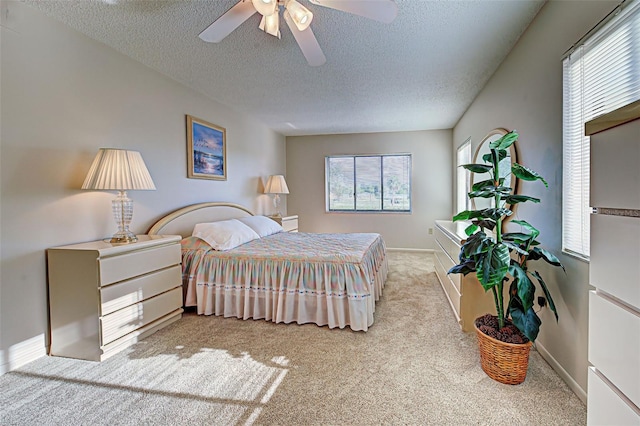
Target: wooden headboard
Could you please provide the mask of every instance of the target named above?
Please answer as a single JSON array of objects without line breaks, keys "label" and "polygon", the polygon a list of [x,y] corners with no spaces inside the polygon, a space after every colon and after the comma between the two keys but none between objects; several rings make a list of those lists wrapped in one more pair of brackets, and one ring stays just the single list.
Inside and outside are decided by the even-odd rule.
[{"label": "wooden headboard", "polygon": [[148,234],[153,235],[163,234],[166,235],[181,235],[183,238],[191,235],[195,224],[251,216],[255,215],[250,210],[238,204],[223,202],[208,202],[190,205],[179,209],[172,212],[160,219],[149,229]]}]

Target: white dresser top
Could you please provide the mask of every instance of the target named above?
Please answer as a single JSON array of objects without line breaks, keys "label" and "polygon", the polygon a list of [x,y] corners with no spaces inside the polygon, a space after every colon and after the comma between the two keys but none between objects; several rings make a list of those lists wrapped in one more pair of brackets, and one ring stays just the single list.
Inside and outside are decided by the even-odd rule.
[{"label": "white dresser top", "polygon": [[447,220],[436,220],[435,222],[437,227],[438,227],[453,240],[461,244],[468,238],[464,230],[469,226],[470,223],[466,221],[457,221],[455,222]]}]

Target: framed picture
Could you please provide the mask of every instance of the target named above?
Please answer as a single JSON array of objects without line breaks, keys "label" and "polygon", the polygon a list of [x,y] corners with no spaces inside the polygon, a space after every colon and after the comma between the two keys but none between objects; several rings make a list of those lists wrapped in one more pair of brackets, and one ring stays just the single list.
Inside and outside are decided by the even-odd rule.
[{"label": "framed picture", "polygon": [[226,132],[225,128],[212,124],[200,119],[187,115],[187,138],[188,178],[208,179],[219,180],[226,180],[227,173],[226,154]]}]

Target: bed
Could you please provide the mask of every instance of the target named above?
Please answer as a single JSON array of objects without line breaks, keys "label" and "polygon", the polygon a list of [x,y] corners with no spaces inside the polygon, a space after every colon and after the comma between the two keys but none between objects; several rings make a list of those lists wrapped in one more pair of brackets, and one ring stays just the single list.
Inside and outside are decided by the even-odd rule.
[{"label": "bed", "polygon": [[311,323],[332,328],[350,328],[357,331],[367,331],[374,322],[375,302],[381,297],[387,274],[386,248],[382,237],[377,233],[324,234],[285,232],[264,233],[256,228],[260,236],[230,249],[216,250],[201,238],[193,236],[199,226],[218,225],[234,219],[250,223],[259,219],[271,223],[262,217],[249,218],[254,216],[250,210],[237,204],[213,202],[197,204],[180,209],[161,219],[149,230],[149,234],[177,234],[182,236],[183,284],[185,307],[195,306],[198,314],[251,319],[262,319],[278,323]]}]

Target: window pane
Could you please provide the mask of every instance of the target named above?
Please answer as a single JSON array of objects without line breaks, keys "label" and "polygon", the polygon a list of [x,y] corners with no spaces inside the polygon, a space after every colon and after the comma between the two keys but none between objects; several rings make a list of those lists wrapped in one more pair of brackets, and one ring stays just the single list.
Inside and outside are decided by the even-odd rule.
[{"label": "window pane", "polygon": [[354,199],[354,157],[330,157],[328,160],[328,176],[329,210],[354,210],[355,206]]},{"label": "window pane", "polygon": [[384,197],[383,210],[402,210],[406,211],[411,209],[410,200],[410,157],[406,155],[401,156],[386,156],[382,157],[383,163],[383,191]]},{"label": "window pane", "polygon": [[411,212],[411,154],[394,154],[392,155],[363,155],[326,157],[326,205],[328,211],[405,212]]},{"label": "window pane", "polygon": [[464,211],[469,209],[469,199],[467,194],[470,190],[469,186],[470,184],[470,172],[461,166],[462,165],[471,163],[471,147],[470,138],[465,141],[466,142],[457,149],[457,174],[456,178],[457,196],[457,203],[456,207],[458,212]]},{"label": "window pane", "polygon": [[381,202],[382,197],[381,188],[381,156],[374,157],[355,157],[356,171],[355,177],[356,185],[356,210],[381,210],[382,207]]}]

